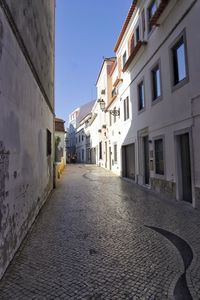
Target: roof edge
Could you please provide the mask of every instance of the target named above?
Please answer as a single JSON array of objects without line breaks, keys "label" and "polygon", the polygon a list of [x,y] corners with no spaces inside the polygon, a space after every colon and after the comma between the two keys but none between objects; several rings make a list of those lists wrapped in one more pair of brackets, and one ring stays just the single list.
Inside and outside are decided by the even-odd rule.
[{"label": "roof edge", "polygon": [[138,0],[133,0],[132,4],[130,8],[127,16],[122,27],[120,34],[114,48],[114,52],[117,52],[118,49],[123,37],[126,30],[129,24],[131,18],[135,10]]},{"label": "roof edge", "polygon": [[96,86],[97,85],[99,78],[103,68],[104,64],[106,61],[110,61],[111,62],[116,60],[116,59],[115,55],[114,57],[104,58],[99,72],[96,82]]}]

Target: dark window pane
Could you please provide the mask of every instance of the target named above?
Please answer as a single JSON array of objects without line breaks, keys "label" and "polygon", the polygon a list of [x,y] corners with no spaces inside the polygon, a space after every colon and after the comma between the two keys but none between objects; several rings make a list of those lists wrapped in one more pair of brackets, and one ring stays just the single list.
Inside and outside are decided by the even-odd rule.
[{"label": "dark window pane", "polygon": [[127,97],[124,101],[124,121],[128,119],[129,119],[129,97]]},{"label": "dark window pane", "polygon": [[125,64],[127,59],[126,55],[126,51],[123,55],[123,67]]},{"label": "dark window pane", "polygon": [[160,74],[160,70],[158,65],[152,72],[153,86],[153,100],[155,100],[159,97],[161,96],[161,87]]},{"label": "dark window pane", "polygon": [[139,101],[138,105],[138,109],[141,110],[144,108],[144,84],[145,83],[141,82],[138,87],[138,97],[139,97],[138,101]]},{"label": "dark window pane", "polygon": [[136,30],[136,44],[139,42],[140,38],[139,25]]},{"label": "dark window pane", "polygon": [[47,156],[50,156],[52,152],[51,141],[51,133],[47,128]]},{"label": "dark window pane", "polygon": [[159,140],[155,140],[155,170],[156,174],[164,175],[164,163],[163,146],[163,139],[157,139]]},{"label": "dark window pane", "polygon": [[102,159],[102,142],[99,142],[99,159]]},{"label": "dark window pane", "polygon": [[117,145],[114,145],[114,161],[117,162]]}]

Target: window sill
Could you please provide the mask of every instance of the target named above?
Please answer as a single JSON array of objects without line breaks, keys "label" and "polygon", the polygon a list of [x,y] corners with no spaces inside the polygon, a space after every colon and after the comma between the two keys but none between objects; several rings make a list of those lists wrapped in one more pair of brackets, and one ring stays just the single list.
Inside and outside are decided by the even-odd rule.
[{"label": "window sill", "polygon": [[152,106],[156,105],[158,102],[162,101],[163,97],[162,99],[162,95],[158,97],[154,100],[152,100]]},{"label": "window sill", "polygon": [[173,92],[177,90],[185,85],[189,82],[189,76],[188,76],[182,80],[175,85],[172,86],[172,90],[171,91]]},{"label": "window sill", "polygon": [[141,113],[145,112],[146,108],[145,110],[145,107],[140,110],[138,110],[138,115],[143,114]]}]

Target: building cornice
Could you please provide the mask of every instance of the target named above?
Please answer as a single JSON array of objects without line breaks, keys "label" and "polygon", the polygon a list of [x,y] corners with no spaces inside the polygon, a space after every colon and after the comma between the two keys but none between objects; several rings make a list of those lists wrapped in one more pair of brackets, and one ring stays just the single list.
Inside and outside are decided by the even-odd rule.
[{"label": "building cornice", "polygon": [[138,0],[134,0],[132,3],[132,4],[130,8],[127,16],[123,25],[119,36],[114,48],[114,52],[117,52],[118,49],[125,33],[127,28],[129,24],[133,14],[136,8]]}]

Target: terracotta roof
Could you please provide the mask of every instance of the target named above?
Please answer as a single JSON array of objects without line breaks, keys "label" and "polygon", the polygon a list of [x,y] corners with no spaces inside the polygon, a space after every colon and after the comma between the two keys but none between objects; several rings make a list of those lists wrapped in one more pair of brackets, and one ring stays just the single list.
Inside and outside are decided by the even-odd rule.
[{"label": "terracotta roof", "polygon": [[64,120],[57,118],[55,118],[55,131],[65,132],[64,123],[66,122]]},{"label": "terracotta roof", "polygon": [[116,52],[121,42],[125,32],[129,24],[131,18],[135,10],[138,0],[134,0],[132,3],[132,4],[130,8],[127,16],[124,23],[119,36],[115,46],[114,49],[115,53]]}]

